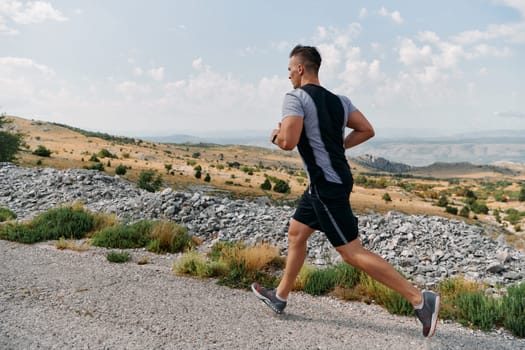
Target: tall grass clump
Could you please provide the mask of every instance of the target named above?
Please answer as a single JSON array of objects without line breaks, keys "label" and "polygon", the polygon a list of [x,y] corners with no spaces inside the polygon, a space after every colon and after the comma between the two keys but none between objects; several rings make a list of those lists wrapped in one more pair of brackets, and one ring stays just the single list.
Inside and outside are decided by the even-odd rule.
[{"label": "tall grass clump", "polygon": [[98,232],[93,236],[91,241],[92,245],[109,248],[129,249],[145,247],[149,240],[150,233],[153,226],[153,222],[144,220],[131,224],[118,225],[107,227]]},{"label": "tall grass clump", "polygon": [[441,296],[441,300],[440,317],[448,319],[457,319],[458,315],[457,299],[457,295],[474,292],[477,292],[483,289],[481,284],[474,282],[465,280],[465,278],[461,276],[450,279],[443,280],[439,285],[438,290]]},{"label": "tall grass clump", "polygon": [[497,302],[494,298],[486,296],[480,290],[475,292],[465,292],[461,293],[455,297],[455,302],[457,309],[457,321],[463,325],[475,327],[485,331],[491,330],[500,317],[499,313],[499,309]]},{"label": "tall grass clump", "polygon": [[277,279],[272,273],[275,268],[274,262],[282,267],[282,261],[278,255],[278,249],[267,244],[258,244],[251,247],[246,247],[242,242],[231,246],[224,246],[219,257],[218,261],[226,265],[228,272],[219,278],[218,284],[225,285],[232,287],[248,289],[253,282],[256,281],[264,285],[273,286],[277,286]]},{"label": "tall grass clump", "polygon": [[16,219],[16,214],[9,209],[8,208],[0,207],[0,222],[8,221],[9,220]]},{"label": "tall grass clump", "polygon": [[305,284],[304,288],[304,292],[315,296],[323,294],[329,291],[334,289],[337,283],[338,279],[338,274],[336,268],[327,268],[325,269],[317,270],[312,273],[309,277]]},{"label": "tall grass clump", "polygon": [[187,230],[184,226],[168,222],[158,222],[151,229],[147,246],[147,250],[157,253],[171,253],[180,252],[194,247],[195,243],[191,236],[189,235]]},{"label": "tall grass clump", "polygon": [[77,205],[76,207],[61,207],[49,210],[39,215],[28,223],[9,223],[0,227],[0,238],[23,243],[29,244],[47,240],[57,240],[62,237],[77,239],[85,237],[93,228],[93,215]]},{"label": "tall grass clump", "polygon": [[268,244],[257,244],[253,246],[247,246],[241,242],[219,242],[213,245],[207,257],[201,256],[197,253],[193,251],[187,252],[175,263],[173,268],[176,273],[201,277],[205,277],[209,276],[218,277],[218,284],[238,288],[248,289],[252,282],[256,281],[267,286],[276,286],[277,282],[275,272],[284,265],[284,261],[279,255],[279,249]]},{"label": "tall grass clump", "polygon": [[207,261],[205,256],[193,250],[190,250],[182,255],[177,262],[173,266],[174,271],[179,275],[183,275],[196,276],[202,278],[212,277],[216,277],[221,275],[225,273],[226,269],[225,265],[217,261]]},{"label": "tall grass clump", "polygon": [[525,282],[519,285],[508,287],[507,294],[502,298],[501,305],[501,312],[503,319],[503,324],[505,328],[512,332],[513,335],[520,337],[525,337]]}]

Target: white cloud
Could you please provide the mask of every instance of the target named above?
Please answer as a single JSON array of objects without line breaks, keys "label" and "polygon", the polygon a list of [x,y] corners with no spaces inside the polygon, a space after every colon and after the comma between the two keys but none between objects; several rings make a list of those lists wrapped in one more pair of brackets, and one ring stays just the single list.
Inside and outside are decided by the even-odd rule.
[{"label": "white cloud", "polygon": [[23,3],[23,2],[15,0],[5,0],[0,3],[0,15],[6,16],[17,23],[23,24],[40,23],[48,20],[57,21],[66,21],[67,19],[61,12],[53,7],[49,2],[39,1],[31,1]]},{"label": "white cloud", "polygon": [[32,59],[19,57],[0,57],[0,65],[5,73],[7,71],[11,72],[15,70],[22,69],[27,69],[39,72],[46,75],[53,75],[54,71],[50,68],[45,65],[36,63]]},{"label": "white cloud", "polygon": [[315,35],[313,40],[319,44],[325,43],[327,42],[341,48],[345,48],[360,34],[361,30],[361,25],[358,23],[351,23],[345,28],[341,30],[338,28],[331,26],[327,27],[325,26],[318,26],[316,35]]},{"label": "white cloud", "polygon": [[489,25],[485,31],[477,30],[471,30],[460,33],[452,38],[453,41],[460,44],[471,44],[483,41],[496,40],[500,39],[505,40],[508,42],[523,43],[525,42],[525,22],[521,22],[517,23],[510,23],[494,25]]},{"label": "white cloud", "polygon": [[378,12],[379,15],[384,17],[388,17],[394,22],[397,24],[402,24],[404,21],[399,11],[395,11],[389,12],[385,7],[381,7],[381,8]]},{"label": "white cloud", "polygon": [[359,18],[363,18],[367,17],[368,13],[367,9],[365,8],[361,8],[359,14]]},{"label": "white cloud", "polygon": [[150,69],[150,71],[149,72],[152,78],[157,81],[162,81],[164,78],[164,67],[158,67],[156,68]]},{"label": "white cloud", "polygon": [[420,63],[427,63],[431,61],[432,56],[433,52],[431,47],[425,44],[422,48],[417,47],[413,40],[406,38],[401,41],[399,52],[399,60],[407,66]]},{"label": "white cloud", "polygon": [[382,75],[380,68],[380,61],[376,59],[369,63],[361,57],[361,49],[358,47],[351,47],[344,52],[345,56],[344,68],[343,72],[339,74],[339,78],[344,84],[337,89],[340,90],[347,91],[347,93],[352,92],[366,84],[373,83],[374,80],[378,80]]},{"label": "white cloud", "polygon": [[137,76],[142,76],[143,72],[142,68],[138,67],[134,67],[133,72],[134,75]]},{"label": "white cloud", "polygon": [[9,21],[19,24],[30,24],[39,23],[47,21],[64,21],[68,20],[61,12],[53,7],[49,2],[39,1],[35,1],[23,2],[15,0],[0,0],[0,34],[7,35],[13,35],[18,34],[18,30],[11,28]]},{"label": "white cloud", "polygon": [[203,61],[201,57],[198,57],[192,61],[192,68],[195,70],[199,71],[208,69],[210,67],[203,65]]}]

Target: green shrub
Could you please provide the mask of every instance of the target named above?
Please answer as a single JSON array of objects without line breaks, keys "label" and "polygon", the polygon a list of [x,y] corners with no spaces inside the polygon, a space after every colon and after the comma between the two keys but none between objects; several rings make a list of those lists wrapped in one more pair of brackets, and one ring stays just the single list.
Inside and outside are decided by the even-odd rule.
[{"label": "green shrub", "polygon": [[115,169],[115,174],[120,175],[125,175],[127,171],[127,170],[126,166],[125,166],[121,164],[119,164]]},{"label": "green shrub", "polygon": [[85,235],[93,229],[94,218],[92,214],[80,208],[66,207],[52,209],[37,216],[32,222],[33,228],[41,234],[44,240],[57,239],[61,237],[78,239],[85,237]]},{"label": "green shrub", "polygon": [[114,263],[124,263],[130,260],[131,259],[131,255],[127,252],[115,252],[113,251],[106,254],[106,256],[107,260]]},{"label": "green shrub", "polygon": [[337,285],[342,287],[351,288],[355,287],[360,281],[362,272],[358,269],[346,263],[338,263],[335,267],[337,274]]},{"label": "green shrub", "polygon": [[489,210],[489,209],[486,204],[478,202],[479,201],[474,201],[470,206],[472,211],[477,214],[488,214]]},{"label": "green shrub", "polygon": [[150,240],[147,245],[147,250],[157,253],[174,253],[183,251],[194,247],[195,243],[184,226],[168,222],[157,222],[151,227],[151,231],[148,237]]},{"label": "green shrub", "polygon": [[[16,154],[19,150],[23,142],[21,133],[15,133],[3,131],[0,130],[0,162],[8,162],[16,160]],[[1,130],[5,124],[9,124],[13,121],[5,119],[5,115],[0,115],[0,128]]]},{"label": "green shrub", "polygon": [[16,214],[9,209],[7,208],[0,207],[0,222],[2,222],[13,219],[16,219]]},{"label": "green shrub", "polygon": [[475,292],[469,292],[461,293],[456,297],[455,301],[457,309],[457,320],[462,324],[468,326],[473,326],[486,331],[491,330],[500,317],[499,314],[498,306],[494,298],[486,296],[480,290]]},{"label": "green shrub", "polygon": [[390,194],[386,192],[382,197],[382,199],[386,202],[391,202],[392,200],[390,195],[388,195]]},{"label": "green shrub", "polygon": [[210,182],[211,180],[210,174],[208,173],[207,173],[204,179],[205,182]]},{"label": "green shrub", "polygon": [[113,154],[108,150],[104,148],[102,148],[97,154],[98,157],[103,158],[112,158],[114,159],[119,158],[114,154]]},{"label": "green shrub", "polygon": [[43,145],[39,145],[32,153],[35,155],[43,157],[50,157],[51,153],[51,151],[44,146]]},{"label": "green shrub", "polygon": [[460,216],[467,218],[469,217],[470,211],[468,207],[466,206],[462,207],[462,208],[459,213]]},{"label": "green shrub", "polygon": [[85,166],[84,168],[88,170],[93,170],[104,171],[104,166],[103,164],[99,162],[100,163],[96,163],[89,166]]},{"label": "green shrub", "polygon": [[505,328],[512,332],[513,335],[520,337],[525,337],[525,282],[518,285],[509,287],[508,286],[507,293],[502,299],[501,308],[501,313],[503,316],[503,324]]},{"label": "green shrub", "polygon": [[41,241],[52,240],[57,240],[61,237],[72,238],[76,239],[85,237],[93,228],[94,217],[91,213],[87,212],[80,208],[66,207],[61,207],[46,211],[35,218],[30,223],[22,224],[17,223],[11,225],[7,224],[0,227],[0,237],[9,240],[29,244]]},{"label": "green shrub", "polygon": [[100,162],[100,161],[96,154],[94,153],[93,153],[90,158],[89,161],[96,162]]},{"label": "green shrub", "polygon": [[414,307],[403,297],[398,293],[390,289],[388,293],[382,302],[382,303],[390,313],[399,315],[410,316],[414,314]]},{"label": "green shrub", "polygon": [[437,206],[442,207],[447,207],[447,206],[449,203],[447,197],[445,195],[441,195],[437,203]]},{"label": "green shrub", "polygon": [[149,237],[153,223],[149,221],[140,221],[133,224],[123,225],[119,225],[105,228],[94,235],[91,241],[93,245],[103,247],[125,249],[145,247],[149,241]]},{"label": "green shrub", "polygon": [[456,207],[448,206],[448,204],[445,208],[445,210],[446,212],[451,214],[456,215],[458,214],[458,209]]},{"label": "green shrub", "polygon": [[338,280],[338,271],[334,268],[328,268],[324,269],[318,270],[312,273],[308,279],[304,287],[304,292],[313,295],[320,295],[325,293],[335,288]]},{"label": "green shrub", "polygon": [[285,180],[278,179],[273,188],[273,191],[280,193],[289,193],[290,191],[291,190],[289,185],[288,182],[284,181]]},{"label": "green shrub", "polygon": [[264,190],[271,190],[272,186],[271,183],[267,177],[264,182],[260,185],[260,188]]},{"label": "green shrub", "polygon": [[155,192],[159,190],[161,188],[162,184],[162,176],[159,174],[156,178],[155,176],[155,172],[152,170],[145,170],[140,173],[138,183],[138,187],[147,191],[151,192]]}]

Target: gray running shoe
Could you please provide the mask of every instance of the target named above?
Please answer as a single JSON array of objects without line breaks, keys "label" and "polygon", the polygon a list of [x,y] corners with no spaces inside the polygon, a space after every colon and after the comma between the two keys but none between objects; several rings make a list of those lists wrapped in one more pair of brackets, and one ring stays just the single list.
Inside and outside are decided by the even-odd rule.
[{"label": "gray running shoe", "polygon": [[276,289],[265,288],[261,286],[257,283],[253,283],[251,286],[253,292],[258,298],[269,306],[272,310],[278,314],[282,313],[287,304],[286,302],[281,300],[277,299],[276,294]]},{"label": "gray running shoe", "polygon": [[423,326],[423,333],[424,337],[432,337],[436,331],[439,311],[440,307],[440,298],[439,294],[429,291],[423,291],[422,294],[424,304],[423,305],[422,309],[416,309],[415,312],[416,315],[421,322]]}]

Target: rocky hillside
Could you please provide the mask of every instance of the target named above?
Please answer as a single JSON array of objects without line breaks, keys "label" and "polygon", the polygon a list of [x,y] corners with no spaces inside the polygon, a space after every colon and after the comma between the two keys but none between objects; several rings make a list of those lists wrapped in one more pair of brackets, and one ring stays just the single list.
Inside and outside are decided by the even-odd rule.
[{"label": "rocky hillside", "polygon": [[[147,192],[120,178],[95,171],[72,169],[65,170],[25,168],[7,163],[0,163],[0,207],[7,207],[18,215],[19,220],[27,220],[44,211],[59,205],[82,201],[87,209],[97,212],[114,213],[120,218],[132,221],[143,219],[163,219],[183,223],[192,234],[202,239],[204,249],[219,240],[241,240],[250,243],[266,241],[278,246],[286,253],[286,230],[294,208],[272,206],[264,196],[253,201],[233,200],[227,197],[211,196],[201,192],[178,192],[168,189],[155,193]],[[525,281],[525,253],[509,247],[502,236],[496,240],[491,239],[482,228],[468,225],[461,221],[423,215],[407,216],[393,211],[385,216],[374,214],[359,216],[359,225],[363,243],[398,267],[417,284],[432,286],[445,278],[461,275],[471,279],[486,281],[492,285],[513,283]],[[338,256],[321,233],[315,233],[309,242],[308,253],[309,262],[320,266],[337,262]]]}]

